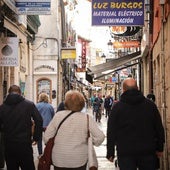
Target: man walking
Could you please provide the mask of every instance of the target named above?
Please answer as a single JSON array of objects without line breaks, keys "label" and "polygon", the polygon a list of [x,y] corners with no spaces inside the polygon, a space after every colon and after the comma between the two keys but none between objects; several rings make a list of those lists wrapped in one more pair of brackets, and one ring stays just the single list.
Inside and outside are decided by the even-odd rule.
[{"label": "man walking", "polygon": [[[40,114],[36,108],[33,102],[26,100],[22,95],[21,97],[21,92],[20,87],[16,85],[13,85],[9,88],[8,93],[9,93],[3,104],[0,107],[0,126],[2,127],[2,131],[4,135],[5,155],[5,159],[7,167],[7,170],[35,170],[33,155],[33,153],[32,144],[36,144],[37,140],[38,141],[42,134],[42,122],[43,124],[42,118]],[[32,125],[34,121],[34,131],[32,135]]]},{"label": "man walking", "polygon": [[115,145],[117,150],[118,164],[121,170],[137,170],[137,168],[140,170],[156,170],[157,158],[158,157],[162,156],[163,149],[165,140],[164,131],[161,119],[160,114],[155,104],[151,101],[145,98],[142,94],[138,89],[136,81],[132,78],[128,78],[123,81],[123,93],[119,101],[114,105],[108,120],[107,135],[107,159],[112,162],[113,162],[115,154]]},{"label": "man walking", "polygon": [[111,109],[113,105],[113,100],[111,96],[109,95],[108,95],[105,100],[104,102],[104,106],[106,110],[106,114],[105,117],[107,118],[110,114]]}]

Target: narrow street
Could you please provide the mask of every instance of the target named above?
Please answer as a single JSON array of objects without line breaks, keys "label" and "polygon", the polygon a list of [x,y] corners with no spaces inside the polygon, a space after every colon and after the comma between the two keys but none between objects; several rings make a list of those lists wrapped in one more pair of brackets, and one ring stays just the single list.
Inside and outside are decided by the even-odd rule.
[{"label": "narrow street", "polygon": [[[106,158],[106,138],[105,140],[102,144],[101,146],[97,147],[95,147],[96,152],[98,159],[99,166],[99,170],[117,170],[119,169],[115,167],[114,163],[109,162]],[[99,123],[100,128],[102,129],[105,134],[106,137],[107,122],[107,118],[105,118],[105,115],[102,115],[101,123]]]},{"label": "narrow street", "polygon": [[[106,158],[106,138],[105,140],[99,147],[95,147],[96,152],[98,160],[99,165],[99,169],[97,170],[117,170],[119,169],[115,167],[114,163],[109,162]],[[107,120],[105,117],[105,115],[102,115],[101,123],[98,123],[99,127],[102,129],[106,136]],[[37,166],[38,161],[37,146],[34,146],[34,151],[35,165]],[[88,110],[89,115],[92,115],[92,111],[93,110],[89,109]],[[53,168],[50,169],[53,170]]]}]

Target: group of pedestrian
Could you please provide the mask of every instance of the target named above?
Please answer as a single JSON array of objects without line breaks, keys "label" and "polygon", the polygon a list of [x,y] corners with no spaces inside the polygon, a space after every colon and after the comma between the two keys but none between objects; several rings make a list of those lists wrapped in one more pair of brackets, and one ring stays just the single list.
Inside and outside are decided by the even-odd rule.
[{"label": "group of pedestrian", "polygon": [[[8,94],[2,105],[0,107],[0,128],[1,132],[0,136],[4,146],[2,150],[4,150],[4,161],[6,164],[7,170],[35,170],[32,144],[33,145],[37,144],[39,155],[43,154],[42,140],[43,138],[45,144],[50,138],[54,136],[57,129],[61,121],[66,117],[70,115],[61,126],[56,136],[52,153],[52,159],[54,167],[54,170],[86,170],[88,159],[87,139],[88,135],[87,120],[87,114],[83,111],[85,106],[85,98],[82,93],[75,90],[69,90],[65,95],[65,99],[58,107],[56,113],[49,101],[48,95],[44,93],[40,93],[37,105],[22,96],[19,86],[13,85],[9,89]],[[107,132],[107,148],[106,158],[113,163],[117,156],[118,165],[121,170],[157,170],[159,167],[159,159],[163,153],[165,139],[163,126],[160,114],[155,103],[154,104],[155,99],[152,94],[152,101],[150,100],[151,96],[144,97],[142,93],[138,88],[136,80],[132,78],[128,78],[123,81],[122,87],[123,91],[119,101],[114,104],[111,96],[109,95],[103,100],[101,96],[95,94],[93,100],[91,99],[95,113],[101,107],[102,103],[106,110],[106,117],[108,117]],[[89,130],[92,137],[93,144],[97,146],[101,145],[104,140],[105,136],[102,130],[99,128],[97,123],[92,116],[89,116]],[[101,117],[97,120],[100,121]]]},{"label": "group of pedestrian", "polygon": [[107,95],[106,98],[104,94],[103,97],[100,93],[96,95],[95,92],[91,98],[91,103],[93,115],[97,123],[98,122],[100,123],[102,116],[102,115],[106,115],[105,116],[107,119],[110,114],[111,110],[111,109],[114,103],[113,97],[110,96],[112,95]]},{"label": "group of pedestrian", "polygon": [[[87,157],[88,148],[87,150],[87,139],[88,135],[87,118],[86,114],[82,111],[85,106],[85,99],[82,93],[72,90],[68,91],[65,96],[65,100],[61,103],[57,110],[57,113],[54,112],[54,108],[52,106],[49,102],[48,94],[42,93],[39,96],[38,103],[36,104],[24,98],[22,95],[20,87],[16,85],[12,85],[9,89],[8,94],[2,105],[0,107],[0,123],[2,140],[4,143],[3,149],[0,151],[5,154],[2,159],[2,169],[6,163],[7,170],[35,170],[36,168],[34,164],[33,150],[32,145],[37,145],[39,156],[43,153],[42,140],[42,136],[44,136],[44,143],[46,143],[50,137],[51,137],[55,134],[57,127],[64,118],[71,112],[73,113],[62,125],[56,137],[55,142],[53,149],[52,159],[55,170],[65,169],[69,169],[86,170],[87,162],[88,158]],[[99,128],[96,122],[89,115],[89,130],[93,140],[93,144],[97,146],[101,144],[104,140],[105,136],[103,132]],[[4,148],[4,152],[2,151]]]}]

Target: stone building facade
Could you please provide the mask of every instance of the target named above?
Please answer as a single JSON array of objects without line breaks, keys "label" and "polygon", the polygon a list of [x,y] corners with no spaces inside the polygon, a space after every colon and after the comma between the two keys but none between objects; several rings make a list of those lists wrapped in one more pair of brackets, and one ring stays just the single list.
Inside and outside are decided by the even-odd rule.
[{"label": "stone building facade", "polygon": [[166,138],[165,143],[165,147],[164,156],[161,162],[161,169],[165,170],[169,170],[170,168],[170,101],[170,75],[169,77],[170,69],[170,30],[170,1],[168,0],[161,1],[159,0],[155,0],[155,1],[151,3],[153,9],[152,18],[153,24],[152,31],[150,35],[152,37],[150,47],[150,52],[149,52],[151,64],[151,69],[153,69],[149,72],[154,74],[151,75],[152,85],[150,90],[151,92],[152,90],[156,97],[156,103],[161,113],[162,119],[164,125],[165,131],[165,136]]},{"label": "stone building facade", "polygon": [[[0,40],[1,46],[0,44],[1,49],[0,74],[0,104],[8,93],[7,91],[10,85],[15,84],[20,85],[23,95],[29,99],[33,99],[31,74],[32,70],[32,51],[30,50],[32,47],[32,42],[40,24],[38,16],[34,16],[18,15],[16,10],[15,1],[4,0],[0,2]],[[6,54],[1,51],[5,50]]]}]

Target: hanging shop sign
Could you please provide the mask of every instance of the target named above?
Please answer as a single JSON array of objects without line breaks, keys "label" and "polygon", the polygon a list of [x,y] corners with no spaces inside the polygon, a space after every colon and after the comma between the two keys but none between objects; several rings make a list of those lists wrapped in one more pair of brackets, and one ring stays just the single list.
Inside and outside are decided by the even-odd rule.
[{"label": "hanging shop sign", "polygon": [[82,41],[82,69],[85,69],[86,67],[86,42],[84,41]]},{"label": "hanging shop sign", "polygon": [[86,70],[86,44],[87,42],[83,40],[81,40],[81,56],[79,56],[80,60],[80,63],[79,63],[77,68],[76,69],[77,72],[85,72]]},{"label": "hanging shop sign", "polygon": [[106,25],[113,26],[143,26],[144,24],[144,0],[134,0],[136,1],[128,0],[124,1],[120,0],[109,0],[105,1],[101,0],[93,0],[92,3],[92,25],[95,26],[102,26]]},{"label": "hanging shop sign", "polygon": [[51,14],[51,0],[16,0],[16,5],[15,3],[17,10],[18,14],[25,15],[46,15]]},{"label": "hanging shop sign", "polygon": [[18,38],[14,37],[4,37],[6,38],[0,39],[0,66],[18,66]]},{"label": "hanging shop sign", "polygon": [[64,48],[62,49],[61,50],[61,59],[75,59],[76,57],[76,49],[74,48]]},{"label": "hanging shop sign", "polygon": [[120,36],[130,36],[134,35],[139,32],[139,30],[142,28],[138,26],[112,26],[111,25],[110,30],[111,35],[115,36],[113,35]]},{"label": "hanging shop sign", "polygon": [[135,48],[140,47],[140,42],[135,40],[133,41],[127,41],[121,42],[117,41],[113,42],[113,47],[116,48]]}]

